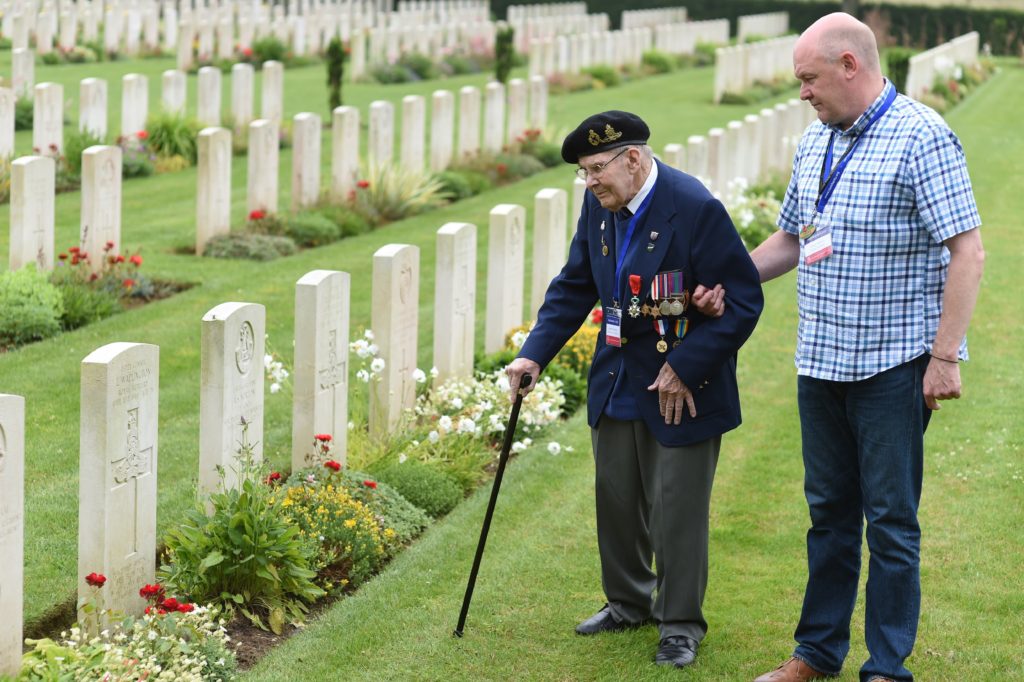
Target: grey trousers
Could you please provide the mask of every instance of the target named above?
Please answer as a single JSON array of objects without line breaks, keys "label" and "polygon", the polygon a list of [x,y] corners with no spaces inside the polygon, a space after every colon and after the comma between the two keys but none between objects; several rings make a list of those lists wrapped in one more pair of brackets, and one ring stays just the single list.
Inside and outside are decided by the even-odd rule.
[{"label": "grey trousers", "polygon": [[[708,577],[709,504],[721,441],[720,436],[685,447],[666,447],[657,442],[643,421],[620,421],[603,416],[591,433],[596,467],[596,494],[597,528],[603,587],[612,612],[618,619],[636,623],[651,617],[658,622],[661,638],[682,634],[701,642],[708,628],[701,610]],[[656,569],[652,571],[652,554]]]}]

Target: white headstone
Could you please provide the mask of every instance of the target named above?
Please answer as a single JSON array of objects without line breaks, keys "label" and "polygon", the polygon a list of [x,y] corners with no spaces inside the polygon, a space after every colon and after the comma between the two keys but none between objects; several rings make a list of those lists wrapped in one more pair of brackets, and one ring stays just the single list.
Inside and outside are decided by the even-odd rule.
[{"label": "white headstone", "polygon": [[187,71],[191,68],[194,60],[194,43],[195,30],[194,25],[189,20],[182,20],[179,24],[176,66],[178,70]]},{"label": "white headstone", "polygon": [[12,86],[17,97],[32,97],[34,85],[34,53],[26,48],[15,48],[12,52]]},{"label": "white headstone", "polygon": [[250,64],[239,63],[234,65],[231,72],[231,114],[233,121],[235,135],[244,134],[253,119],[253,101],[254,67]]},{"label": "white headstone", "polygon": [[526,212],[524,207],[512,204],[499,204],[490,211],[488,242],[487,291],[485,335],[485,353],[491,354],[503,349],[506,333],[523,323],[523,303],[525,244],[526,240]]},{"label": "white headstone", "polygon": [[460,89],[459,138],[458,154],[460,159],[477,154],[480,149],[480,90],[474,86],[465,86]]},{"label": "white headstone", "polygon": [[198,76],[197,119],[202,125],[215,127],[220,125],[221,111],[222,74],[220,68],[207,66],[199,69]]},{"label": "white headstone", "polygon": [[431,137],[431,145],[430,168],[432,172],[439,172],[444,170],[451,164],[454,128],[454,95],[448,90],[436,90],[432,96]]},{"label": "white headstone", "polygon": [[401,164],[405,169],[419,173],[423,171],[424,159],[425,105],[424,98],[419,95],[406,95],[402,101],[401,160]]},{"label": "white headstone", "polygon": [[312,206],[319,200],[320,190],[321,144],[321,118],[316,114],[307,112],[298,114],[294,117],[293,127],[292,175],[291,194],[292,210],[298,210]]},{"label": "white headstone", "polygon": [[201,354],[199,489],[204,492],[216,491],[221,483],[219,469],[223,472],[225,489],[238,487],[243,463],[239,456],[242,445],[251,447],[253,464],[262,461],[263,441],[265,307],[259,304],[228,301],[213,308],[202,317]]},{"label": "white headstone", "polygon": [[14,90],[10,88],[0,87],[0,159],[9,159],[15,154],[15,120],[16,98]]},{"label": "white headstone", "polygon": [[483,141],[483,147],[484,151],[495,153],[500,152],[504,144],[505,94],[505,87],[499,82],[489,82],[485,89],[485,103]]},{"label": "white headstone", "polygon": [[196,253],[202,255],[209,240],[216,236],[230,233],[232,142],[232,132],[224,128],[206,128],[199,132],[197,140],[198,153],[197,190]]},{"label": "white headstone", "polygon": [[724,176],[727,172],[726,167],[724,139],[725,130],[721,128],[713,128],[708,132],[707,141],[707,179],[710,183],[711,190],[715,192],[725,192]]},{"label": "white headstone", "polygon": [[259,119],[249,124],[249,143],[247,159],[248,177],[247,190],[247,211],[261,210],[276,214],[278,207],[278,194],[279,138],[277,123],[269,120]]},{"label": "white headstone", "polygon": [[581,216],[586,194],[586,181],[576,177],[573,184],[573,212],[570,217],[570,229],[575,229]]},{"label": "white headstone", "polygon": [[331,196],[334,201],[339,202],[347,200],[350,192],[354,190],[359,170],[359,110],[355,107],[344,106],[334,109],[332,124],[332,161]]},{"label": "white headstone", "polygon": [[511,144],[517,141],[523,134],[527,127],[527,91],[526,82],[521,79],[513,78],[508,81],[507,91],[508,99],[508,134],[507,141]]},{"label": "white headstone", "polygon": [[438,371],[438,382],[443,382],[452,377],[472,378],[475,331],[476,289],[476,226],[468,223],[447,223],[437,231],[437,260],[435,276],[434,337],[434,365]]},{"label": "white headstone", "polygon": [[102,266],[101,255],[107,242],[113,242],[116,249],[121,250],[121,203],[122,151],[120,147],[96,145],[88,148],[82,153],[81,214],[80,248],[89,254],[93,272],[99,271]]},{"label": "white headstone", "polygon": [[64,111],[63,86],[56,83],[42,83],[35,86],[33,129],[32,145],[40,154],[49,155],[58,155],[63,149],[63,115]]},{"label": "white headstone", "polygon": [[387,244],[374,253],[373,268],[371,325],[385,365],[377,380],[371,380],[369,426],[371,433],[378,434],[390,432],[399,425],[404,410],[412,408],[415,402],[415,381],[413,376],[417,363],[419,272],[419,250],[416,246],[401,244]]},{"label": "white headstone", "polygon": [[0,611],[4,616],[0,621],[0,675],[16,676],[21,668],[23,627],[24,551],[24,424],[25,410],[23,397],[9,394],[0,394],[0,555],[4,559],[0,564]]},{"label": "white headstone", "polygon": [[388,101],[379,100],[371,103],[370,108],[368,147],[369,162],[371,170],[391,163],[393,153],[394,107],[392,103]]},{"label": "white headstone", "polygon": [[186,115],[187,94],[186,74],[177,70],[165,70],[162,75],[162,110],[171,114]]},{"label": "white headstone", "polygon": [[107,135],[107,112],[108,90],[107,81],[96,78],[85,78],[80,83],[79,118],[79,131],[88,132],[103,140]]},{"label": "white headstone", "polygon": [[679,170],[686,171],[686,148],[683,144],[672,143],[665,145],[662,156],[662,161],[668,165]]},{"label": "white headstone", "polygon": [[687,159],[688,167],[687,172],[705,182],[710,182],[710,178],[708,168],[708,151],[707,142],[704,136],[696,135],[688,137],[687,144]]},{"label": "white headstone", "polygon": [[28,156],[17,159],[10,164],[10,270],[17,270],[30,263],[34,263],[41,272],[53,269],[54,246],[55,160],[50,156]]},{"label": "white headstone", "polygon": [[565,190],[549,188],[540,190],[535,196],[532,288],[531,289],[531,318],[535,319],[551,280],[558,274],[565,263],[567,250],[567,194]]},{"label": "white headstone", "polygon": [[530,128],[543,132],[547,126],[548,98],[548,88],[547,79],[543,76],[532,76],[529,81],[530,97],[530,109],[529,124]]},{"label": "white headstone", "polygon": [[347,448],[348,409],[347,404],[348,382],[350,275],[342,271],[313,270],[297,281],[295,301],[295,347],[293,381],[294,392],[292,438],[292,471],[322,463],[314,459],[313,439],[316,434],[331,434],[334,458],[344,465]]},{"label": "white headstone", "polygon": [[139,594],[139,588],[155,581],[158,449],[157,440],[159,376],[159,347],[149,344],[119,342],[106,345],[90,353],[81,363],[79,521],[78,567],[80,600],[93,592],[83,578],[94,571],[107,577],[107,581],[97,596],[101,608],[118,610],[132,615],[140,616],[147,602]]},{"label": "white headstone", "polygon": [[122,79],[121,135],[132,136],[144,130],[148,112],[148,81],[146,77],[140,74],[126,74]]},{"label": "white headstone", "polygon": [[262,74],[261,107],[261,118],[273,121],[279,125],[283,120],[284,76],[283,63],[273,60],[269,60],[263,63]]}]

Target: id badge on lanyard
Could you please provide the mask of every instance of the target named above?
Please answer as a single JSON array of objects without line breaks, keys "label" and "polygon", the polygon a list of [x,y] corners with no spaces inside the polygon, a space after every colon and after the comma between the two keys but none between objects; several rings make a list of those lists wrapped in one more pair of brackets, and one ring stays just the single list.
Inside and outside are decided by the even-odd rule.
[{"label": "id badge on lanyard", "polygon": [[815,211],[811,221],[803,227],[800,233],[801,247],[801,255],[805,265],[812,265],[830,256],[833,252],[831,227],[826,216]]},{"label": "id badge on lanyard", "polygon": [[618,307],[606,307],[604,312],[605,332],[606,344],[610,346],[621,347],[621,331],[622,309]]}]

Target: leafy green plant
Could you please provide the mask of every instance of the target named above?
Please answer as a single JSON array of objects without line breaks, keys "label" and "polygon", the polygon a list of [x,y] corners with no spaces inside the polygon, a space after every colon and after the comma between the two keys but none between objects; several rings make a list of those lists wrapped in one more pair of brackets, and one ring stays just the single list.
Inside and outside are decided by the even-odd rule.
[{"label": "leafy green plant", "polygon": [[495,55],[495,80],[501,83],[506,83],[514,63],[515,53],[513,41],[515,32],[514,28],[510,25],[506,25],[501,27],[496,30],[494,51]]},{"label": "leafy green plant", "polygon": [[209,240],[202,255],[214,258],[239,259],[266,261],[290,255],[296,252],[296,246],[293,240],[288,237],[275,235],[257,234],[242,232],[233,232],[226,235],[221,235]]},{"label": "leafy green plant", "polygon": [[249,233],[281,236],[285,234],[288,226],[286,220],[279,214],[259,209],[254,209],[249,213],[247,222],[245,228]]},{"label": "leafy green plant", "polygon": [[0,348],[41,340],[59,333],[61,326],[60,321],[64,309],[60,291],[48,279],[47,275],[36,270],[33,264],[17,270],[0,273]]},{"label": "leafy green plant", "polygon": [[439,205],[443,202],[442,187],[436,179],[397,165],[387,164],[371,170],[369,180],[360,182],[356,193],[354,207],[373,223],[390,222],[414,215]]},{"label": "leafy green plant", "polygon": [[613,67],[606,65],[596,65],[584,69],[584,72],[590,75],[595,82],[599,82],[605,87],[613,87],[620,84],[622,79],[620,74]]},{"label": "leafy green plant", "polygon": [[447,170],[439,173],[435,176],[437,180],[441,185],[443,194],[451,198],[452,201],[468,198],[474,195],[473,187],[470,182],[462,172],[455,170]]},{"label": "leafy green plant", "polygon": [[433,61],[429,56],[418,53],[406,53],[400,58],[398,63],[406,68],[414,74],[417,80],[428,80],[438,78],[440,73],[437,67]]},{"label": "leafy green plant", "polygon": [[297,245],[305,247],[316,247],[336,241],[341,237],[341,230],[338,224],[318,212],[303,212],[290,217],[287,221],[286,234],[295,241]]},{"label": "leafy green plant", "polygon": [[81,170],[81,165],[82,153],[88,148],[95,145],[103,145],[105,142],[103,138],[95,134],[89,130],[73,130],[65,134],[64,141],[64,154],[65,160],[68,170],[76,174],[80,174]]},{"label": "leafy green plant", "polygon": [[151,176],[155,170],[155,157],[149,150],[146,142],[148,135],[147,131],[140,131],[134,135],[118,136],[116,143],[122,150],[122,174],[124,178]]},{"label": "leafy green plant", "polygon": [[191,164],[196,164],[198,152],[197,137],[203,126],[196,120],[179,114],[166,112],[159,112],[149,116],[146,121],[147,143],[148,149],[158,156],[163,157],[182,156]]},{"label": "leafy green plant", "polygon": [[422,509],[433,518],[438,518],[450,512],[463,498],[462,488],[452,477],[437,469],[414,460],[410,460],[383,470],[379,476],[380,480],[395,488],[409,501]]},{"label": "leafy green plant", "polygon": [[326,53],[327,71],[328,75],[327,80],[329,99],[329,108],[332,111],[343,103],[341,97],[344,63],[346,56],[346,52],[340,38],[336,36],[330,40]]},{"label": "leafy green plant", "polygon": [[246,441],[243,428],[242,442],[238,454],[238,488],[222,488],[186,512],[181,523],[166,534],[167,562],[160,567],[161,582],[195,601],[215,605],[231,616],[238,611],[256,625],[280,634],[287,622],[301,622],[309,604],[325,593],[312,581],[317,574],[309,566],[316,549],[299,534],[300,529],[283,515],[274,489],[262,482],[262,471],[253,461],[252,446]]},{"label": "leafy green plant", "polygon": [[673,70],[675,65],[672,56],[658,50],[648,50],[643,53],[642,58],[642,63],[655,73],[667,73]]},{"label": "leafy green plant", "polygon": [[413,74],[407,67],[397,63],[393,64],[381,63],[372,67],[369,72],[370,77],[377,82],[383,84],[397,84],[411,82]]},{"label": "leafy green plant", "polygon": [[341,238],[363,234],[372,230],[372,225],[365,216],[346,205],[338,204],[323,203],[315,208],[318,213],[334,223],[337,227]]},{"label": "leafy green plant", "polygon": [[893,47],[886,50],[887,75],[899,92],[905,92],[906,81],[909,70],[909,61],[911,56],[915,53],[912,49],[901,47]]},{"label": "leafy green plant", "polygon": [[70,282],[64,282],[57,285],[63,300],[64,308],[61,318],[61,326],[64,331],[69,331],[106,318],[120,312],[121,308],[118,303],[118,297],[106,289],[99,289]]},{"label": "leafy green plant", "polygon": [[277,61],[284,61],[287,54],[287,46],[279,39],[271,34],[254,41],[251,47],[254,61],[261,64],[266,61],[272,60]]},{"label": "leafy green plant", "polygon": [[34,117],[34,105],[32,100],[26,97],[19,97],[15,103],[15,130],[32,130]]}]

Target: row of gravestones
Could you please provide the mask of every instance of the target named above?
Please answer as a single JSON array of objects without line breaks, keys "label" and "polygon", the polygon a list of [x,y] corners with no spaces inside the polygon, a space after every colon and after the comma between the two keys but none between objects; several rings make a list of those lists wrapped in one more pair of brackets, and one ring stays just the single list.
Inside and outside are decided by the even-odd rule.
[{"label": "row of gravestones", "polygon": [[[459,140],[454,147],[455,97],[449,90],[434,91],[432,100],[429,168],[435,172],[447,168],[456,157],[462,159],[484,152],[497,152],[529,128],[544,129],[547,121],[547,81],[541,77],[530,80],[529,107],[526,81],[513,78],[506,87],[493,81],[486,86],[481,127],[481,90],[465,85],[459,92]],[[17,158],[12,164],[9,267],[13,270],[33,262],[41,270],[51,270],[54,263],[55,160],[49,154]],[[100,145],[87,148],[82,157],[81,249],[89,254],[101,254],[107,241],[121,247],[121,147]],[[232,131],[211,126],[202,130],[198,137],[196,248],[200,256],[211,238],[230,232]],[[270,117],[248,123],[248,159],[247,210],[278,211],[279,122]],[[293,211],[314,205],[321,197],[321,118],[314,113],[300,113],[294,117],[291,195]],[[332,120],[330,197],[335,201],[345,201],[356,186],[361,165],[359,153],[360,110],[346,105],[334,110]],[[426,108],[423,96],[411,95],[402,100],[401,167],[416,172],[424,172]],[[389,101],[375,101],[369,107],[368,167],[373,169],[393,162],[395,106]],[[37,124],[47,120],[39,112],[62,111],[59,84],[39,84],[36,98]],[[62,120],[33,137],[38,149],[60,149],[62,142]],[[3,118],[5,95],[0,88],[0,122]],[[91,265],[96,271],[103,265],[94,257]],[[144,90],[138,101],[145,107]],[[83,106],[83,122],[89,119]]]},{"label": "row of gravestones", "polygon": [[[81,364],[79,531],[79,576],[96,571],[108,577],[101,606],[138,614],[144,606],[137,589],[154,581],[155,565],[158,443],[159,347],[150,344],[116,342],[92,351]],[[202,318],[201,355],[199,488],[204,492],[239,485],[239,443],[250,446],[254,462],[262,459],[264,396],[265,308],[257,303],[231,302],[215,306]],[[348,408],[350,276],[345,272],[316,270],[304,275],[296,284],[292,469],[318,464],[312,446],[314,433],[334,434],[335,457],[345,462]],[[374,434],[395,430],[415,400],[419,294],[419,248],[391,243],[374,253],[372,276],[372,329],[386,367],[371,387],[370,428]],[[5,557],[0,570],[0,673],[16,674],[21,655],[24,516],[24,399],[0,394],[0,555]],[[450,222],[437,231],[434,358],[439,380],[472,374],[476,301],[476,226]],[[522,323],[522,295],[525,248],[525,208],[501,204],[491,211],[488,254],[487,345],[493,350],[502,346],[505,331]],[[565,190],[547,189],[537,193],[534,239],[534,291],[541,292],[563,264],[567,246]],[[81,596],[88,589],[83,579],[78,588]]]},{"label": "row of gravestones", "polygon": [[713,101],[718,104],[726,93],[741,94],[750,89],[756,82],[769,83],[779,78],[792,78],[792,53],[798,36],[792,35],[716,49]]},{"label": "row of gravestones", "polygon": [[739,43],[744,43],[750,38],[756,37],[761,39],[779,37],[789,32],[789,16],[787,12],[769,12],[760,14],[746,15],[738,17],[737,30],[737,39]]},{"label": "row of gravestones", "polygon": [[645,27],[654,28],[659,26],[688,22],[688,13],[686,7],[662,7],[664,8],[633,10],[624,10],[621,15],[620,28],[625,29]]},{"label": "row of gravestones", "polygon": [[946,79],[953,78],[957,67],[973,66],[978,63],[979,45],[980,38],[978,32],[972,31],[940,45],[910,57],[904,92],[912,97],[919,98],[933,87],[936,79],[940,77]]},{"label": "row of gravestones", "polygon": [[610,30],[610,20],[607,14],[587,14],[585,12],[560,15],[548,15],[533,17],[521,17],[517,20],[509,19],[507,23],[515,30],[514,38],[517,51],[523,54],[527,53],[533,40],[538,39],[553,38],[559,35],[587,34],[604,32]]},{"label": "row of gravestones", "polygon": [[[27,60],[28,70],[18,70],[18,60],[15,64],[14,89],[0,88],[0,159],[14,155],[15,99],[31,93],[33,97],[33,148],[40,154],[58,154],[63,150],[64,86],[57,83],[41,83],[33,86],[32,60]],[[149,78],[140,74],[127,74],[122,77],[121,136],[131,136],[145,130],[149,104]],[[108,85],[104,79],[87,78],[80,81],[79,112],[79,129],[103,138],[107,135]],[[254,83],[254,67],[249,64],[236,64],[232,70],[230,114],[238,130],[243,130],[253,119]],[[198,96],[197,119],[207,125],[221,125],[221,71],[213,67],[203,67],[198,76]],[[281,62],[269,61],[262,66],[261,117],[281,123],[283,114],[284,90],[284,71]],[[186,106],[186,76],[182,71],[168,70],[162,74],[162,107],[165,112],[184,114]]]}]

